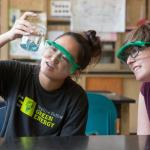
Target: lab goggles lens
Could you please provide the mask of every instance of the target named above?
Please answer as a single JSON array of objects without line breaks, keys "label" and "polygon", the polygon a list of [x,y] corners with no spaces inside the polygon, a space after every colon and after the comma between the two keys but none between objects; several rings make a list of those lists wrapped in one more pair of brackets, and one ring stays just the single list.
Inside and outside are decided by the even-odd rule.
[{"label": "lab goggles lens", "polygon": [[69,53],[67,49],[62,46],[54,41],[48,40],[46,40],[45,45],[47,45],[48,43],[48,45],[53,47],[60,51],[66,58],[71,65],[70,73],[73,74],[76,70],[80,68],[80,66],[79,65],[75,63],[75,60],[73,56]]},{"label": "lab goggles lens", "polygon": [[146,47],[150,46],[150,42],[139,41],[135,41],[133,42],[129,42],[125,44],[117,51],[116,50],[116,55],[122,62],[127,63],[127,60],[130,55],[133,59],[134,58],[138,55],[139,51],[143,50]]}]

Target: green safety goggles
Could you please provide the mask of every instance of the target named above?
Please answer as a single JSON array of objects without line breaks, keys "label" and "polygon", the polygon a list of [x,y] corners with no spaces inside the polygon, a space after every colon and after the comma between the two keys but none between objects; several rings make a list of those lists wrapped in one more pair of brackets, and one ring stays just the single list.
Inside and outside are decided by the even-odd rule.
[{"label": "green safety goggles", "polygon": [[127,49],[131,47],[139,47],[140,48],[150,46],[150,42],[139,41],[135,41],[133,42],[129,42],[125,44],[117,51],[116,52],[116,56],[122,61],[126,63],[129,55],[126,54]]},{"label": "green safety goggles", "polygon": [[60,51],[61,53],[65,55],[68,61],[72,66],[70,72],[72,74],[78,69],[81,67],[79,65],[75,63],[75,59],[73,57],[68,51],[68,50],[65,49],[65,48],[54,41],[48,40],[45,41],[49,44],[49,45],[54,47]]}]

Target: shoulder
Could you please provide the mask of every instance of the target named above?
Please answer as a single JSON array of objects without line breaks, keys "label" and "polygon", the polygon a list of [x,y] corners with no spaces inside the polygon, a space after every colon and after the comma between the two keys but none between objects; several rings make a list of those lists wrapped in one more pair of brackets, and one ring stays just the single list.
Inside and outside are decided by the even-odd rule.
[{"label": "shoulder", "polygon": [[27,68],[34,68],[32,67],[36,65],[30,65],[29,63],[19,62],[21,61],[9,60],[5,60],[7,61],[3,60],[1,61],[0,62],[0,67],[5,67],[5,69],[9,68],[9,69],[13,68],[12,69]]},{"label": "shoulder", "polygon": [[141,94],[144,95],[147,93],[150,93],[150,82],[144,82],[141,87]]},{"label": "shoulder", "polygon": [[86,94],[85,90],[77,83],[73,80],[71,78],[67,78],[66,80],[65,87],[68,91],[72,91],[74,93],[78,93],[78,95],[81,95],[84,94],[82,95]]},{"label": "shoulder", "polygon": [[38,67],[37,66],[39,65],[32,65],[28,63],[17,61],[11,60],[7,60],[9,61],[0,61],[0,73],[6,74],[7,75],[16,77],[16,75],[19,79],[20,76],[24,76],[24,77],[29,75],[36,71]]},{"label": "shoulder", "polygon": [[[139,99],[141,99],[141,102],[143,98],[145,102],[145,104],[148,110],[150,110],[150,82],[146,82],[142,84],[140,93],[142,94],[139,96]],[[150,113],[150,112],[149,111],[149,113]]]},{"label": "shoulder", "polygon": [[68,99],[70,96],[71,103],[75,103],[77,105],[81,105],[83,107],[88,105],[88,101],[86,91],[78,84],[74,81],[72,79],[68,78],[65,85],[66,95],[67,93]]}]

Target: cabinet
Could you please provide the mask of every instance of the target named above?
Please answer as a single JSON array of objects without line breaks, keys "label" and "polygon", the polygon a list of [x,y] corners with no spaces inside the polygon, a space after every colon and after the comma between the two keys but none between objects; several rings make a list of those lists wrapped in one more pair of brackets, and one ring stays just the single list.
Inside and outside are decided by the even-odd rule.
[{"label": "cabinet", "polygon": [[8,29],[8,9],[9,11],[8,7],[8,3],[9,5],[8,0],[0,0],[0,33],[6,32]]},{"label": "cabinet", "polygon": [[93,76],[86,77],[86,84],[85,88],[89,91],[109,91],[114,92],[119,94],[123,94],[123,81],[122,77],[114,77],[105,75],[103,76],[99,77],[101,76],[96,77],[96,76],[91,77]]},{"label": "cabinet", "polygon": [[146,19],[147,17],[147,4],[148,0],[127,0],[126,9],[126,24],[127,28],[131,28],[136,26],[138,22],[139,21],[143,19]]},{"label": "cabinet", "polygon": [[11,8],[20,9],[22,11],[46,11],[47,9],[47,0],[31,0],[33,1],[29,0],[24,0],[26,1],[20,0],[9,0],[10,5],[9,6],[9,10],[11,6]]}]

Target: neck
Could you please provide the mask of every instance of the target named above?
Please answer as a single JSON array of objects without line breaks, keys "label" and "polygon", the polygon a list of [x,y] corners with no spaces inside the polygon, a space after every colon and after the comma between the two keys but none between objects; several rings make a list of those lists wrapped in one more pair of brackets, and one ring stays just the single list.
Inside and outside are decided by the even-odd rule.
[{"label": "neck", "polygon": [[64,81],[65,80],[55,80],[51,79],[46,76],[45,76],[41,73],[39,73],[39,80],[40,84],[42,87],[43,88],[47,91],[53,91],[58,89],[63,85]]}]

